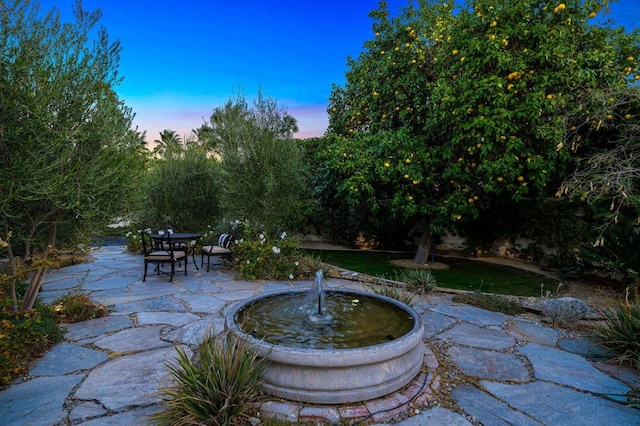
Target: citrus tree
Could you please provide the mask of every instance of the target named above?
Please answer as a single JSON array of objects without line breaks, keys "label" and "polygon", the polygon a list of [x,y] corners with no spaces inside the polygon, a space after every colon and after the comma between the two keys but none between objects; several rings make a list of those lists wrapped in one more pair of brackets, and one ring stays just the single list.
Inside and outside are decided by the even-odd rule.
[{"label": "citrus tree", "polygon": [[330,125],[328,136],[331,141],[323,156],[334,194],[322,193],[323,202],[339,199],[341,204],[355,207],[364,218],[375,214],[393,222],[412,223],[423,232],[416,260],[425,262],[434,236],[448,230],[454,232],[500,202],[553,196],[563,181],[574,171],[576,158],[606,147],[607,133],[616,132],[615,122],[636,120],[615,95],[634,83],[640,48],[638,33],[593,24],[594,18],[605,11],[608,0],[571,0],[560,2],[521,0],[478,0],[458,4],[446,1],[436,6],[425,0],[409,6],[397,17],[389,17],[385,4],[371,13],[375,37],[365,43],[365,49],[357,60],[349,60],[345,86],[333,88],[329,109]]}]

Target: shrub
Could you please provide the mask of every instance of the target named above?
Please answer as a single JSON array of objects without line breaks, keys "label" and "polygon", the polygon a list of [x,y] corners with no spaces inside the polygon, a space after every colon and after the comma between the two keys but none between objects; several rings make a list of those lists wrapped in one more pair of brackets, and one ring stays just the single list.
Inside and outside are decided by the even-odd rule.
[{"label": "shrub", "polygon": [[397,274],[397,280],[405,283],[406,290],[419,294],[425,294],[432,290],[437,286],[437,282],[429,270],[425,269],[419,269],[406,269]]},{"label": "shrub", "polygon": [[141,232],[141,230],[130,229],[125,235],[127,243],[126,248],[131,253],[137,254],[141,254],[143,251]]},{"label": "shrub", "polygon": [[169,369],[173,384],[162,389],[163,405],[168,409],[153,416],[152,419],[159,425],[195,424],[202,425],[225,425],[248,424],[250,405],[260,394],[264,369],[262,360],[258,358],[256,352],[247,347],[246,342],[233,339],[216,339],[212,336],[207,336],[197,349],[195,360],[191,359],[183,348],[177,348],[179,358],[177,364],[169,363]]},{"label": "shrub", "polygon": [[626,362],[633,366],[637,371],[640,371],[640,301],[638,295],[638,291],[636,288],[635,293],[635,300],[629,301],[628,296],[625,301],[611,311],[605,311],[606,319],[606,323],[596,331],[596,339],[603,345],[616,354],[615,359],[622,363]]},{"label": "shrub", "polygon": [[15,378],[27,373],[30,361],[40,356],[54,344],[60,342],[63,334],[56,321],[57,317],[51,307],[47,305],[36,303],[31,311],[16,313],[10,312],[10,300],[5,299],[0,314],[0,387],[6,385]]},{"label": "shrub", "polygon": [[91,300],[87,294],[68,294],[56,300],[53,305],[53,308],[61,323],[74,323],[90,319],[103,317],[108,313],[105,307]]},{"label": "shrub", "polygon": [[246,279],[292,279],[303,276],[299,268],[302,255],[298,250],[298,241],[290,236],[285,232],[277,232],[269,233],[261,227],[255,227],[243,222],[236,243],[232,248],[233,258],[232,266],[239,271],[238,277]]}]

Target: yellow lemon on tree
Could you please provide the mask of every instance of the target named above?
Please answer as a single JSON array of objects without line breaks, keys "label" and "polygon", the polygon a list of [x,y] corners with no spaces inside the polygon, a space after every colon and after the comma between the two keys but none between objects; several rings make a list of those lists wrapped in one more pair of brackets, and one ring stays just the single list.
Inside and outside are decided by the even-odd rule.
[{"label": "yellow lemon on tree", "polygon": [[410,164],[411,162],[411,161],[408,157],[405,161],[406,164]]},{"label": "yellow lemon on tree", "polygon": [[461,220],[462,216],[461,218],[461,215],[456,215],[456,220]]},{"label": "yellow lemon on tree", "polygon": [[409,175],[407,174],[405,174],[404,177],[405,179],[409,179]]},{"label": "yellow lemon on tree", "polygon": [[497,179],[500,183],[501,182],[505,179],[501,176],[498,176]]},{"label": "yellow lemon on tree", "polygon": [[493,21],[490,23],[490,27],[492,27],[492,28],[497,26],[497,21]]},{"label": "yellow lemon on tree", "polygon": [[385,161],[384,166],[388,168],[389,166],[390,168],[390,163],[388,162],[386,162]]},{"label": "yellow lemon on tree", "polygon": [[474,201],[478,201],[479,197],[476,195],[473,196]]},{"label": "yellow lemon on tree", "polygon": [[496,39],[496,35],[495,34],[491,34],[493,35],[490,35],[490,40],[493,41]]},{"label": "yellow lemon on tree", "polygon": [[474,202],[473,198],[468,198],[468,203],[473,203]]},{"label": "yellow lemon on tree", "polygon": [[630,119],[631,118],[631,114],[625,114],[624,118],[626,119]]},{"label": "yellow lemon on tree", "polygon": [[517,179],[517,181],[522,182],[526,179],[522,176],[518,176]]},{"label": "yellow lemon on tree", "polygon": [[453,55],[457,55],[459,52],[459,50],[455,49],[452,51]]},{"label": "yellow lemon on tree", "polygon": [[595,12],[591,12],[588,16],[592,19],[593,18],[597,15],[596,14]]},{"label": "yellow lemon on tree", "polygon": [[605,117],[610,120],[611,119],[614,117],[610,114],[609,114]]}]

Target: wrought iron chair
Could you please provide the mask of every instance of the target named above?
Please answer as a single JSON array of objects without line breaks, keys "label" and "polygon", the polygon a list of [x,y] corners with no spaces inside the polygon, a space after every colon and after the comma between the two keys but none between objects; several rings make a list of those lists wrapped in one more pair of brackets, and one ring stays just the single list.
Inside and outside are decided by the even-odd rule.
[{"label": "wrought iron chair", "polygon": [[220,235],[217,245],[213,245],[203,246],[201,250],[201,269],[204,264],[204,257],[207,256],[207,272],[209,272],[210,266],[211,257],[218,257],[222,258],[224,262],[231,262],[231,251],[230,247],[232,239],[234,238],[232,233],[225,233]]},{"label": "wrought iron chair", "polygon": [[[170,233],[166,233],[159,239],[155,241],[159,244],[155,244],[150,235],[143,229],[141,233],[144,256],[144,273],[142,282],[146,280],[149,263],[156,264],[156,270],[158,274],[162,273],[170,276],[170,283],[175,275],[175,267],[176,263],[181,263],[184,259],[184,274],[187,275],[187,255],[185,251],[175,250],[171,241]],[[162,271],[162,266],[167,263],[170,264],[170,272]]]}]

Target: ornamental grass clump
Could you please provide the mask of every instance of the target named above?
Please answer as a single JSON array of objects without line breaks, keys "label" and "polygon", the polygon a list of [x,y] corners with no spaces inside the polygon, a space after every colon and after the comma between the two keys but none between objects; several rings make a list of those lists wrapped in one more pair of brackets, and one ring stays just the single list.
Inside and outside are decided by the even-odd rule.
[{"label": "ornamental grass clump", "polygon": [[257,353],[248,347],[246,340],[218,338],[207,336],[197,349],[193,359],[184,348],[177,348],[178,356],[177,363],[168,363],[172,384],[161,389],[162,403],[166,410],[152,416],[151,420],[158,425],[247,425],[251,416],[251,404],[260,396],[264,371],[263,359],[258,358]]},{"label": "ornamental grass clump", "polygon": [[601,344],[609,349],[616,356],[613,358],[621,363],[627,363],[640,372],[640,300],[638,290],[636,287],[634,299],[630,300],[628,294],[625,301],[609,311],[605,311],[606,319],[605,324],[596,331],[596,338]]}]

